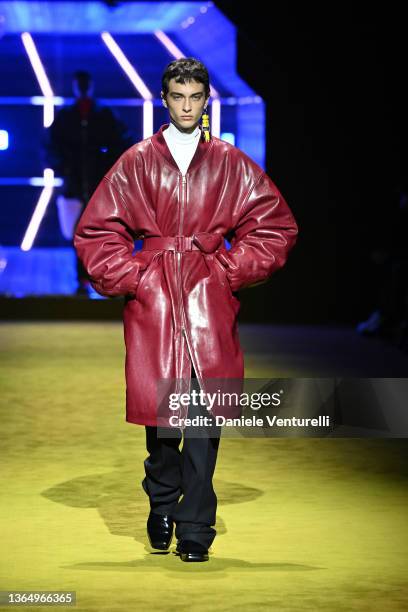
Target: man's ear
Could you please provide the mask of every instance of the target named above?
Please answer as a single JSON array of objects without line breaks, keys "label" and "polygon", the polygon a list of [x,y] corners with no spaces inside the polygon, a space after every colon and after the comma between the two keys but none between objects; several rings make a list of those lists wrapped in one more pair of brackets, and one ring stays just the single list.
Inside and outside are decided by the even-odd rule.
[{"label": "man's ear", "polygon": [[163,106],[167,108],[167,103],[165,99],[165,97],[163,93],[163,91],[161,91],[161,97]]}]

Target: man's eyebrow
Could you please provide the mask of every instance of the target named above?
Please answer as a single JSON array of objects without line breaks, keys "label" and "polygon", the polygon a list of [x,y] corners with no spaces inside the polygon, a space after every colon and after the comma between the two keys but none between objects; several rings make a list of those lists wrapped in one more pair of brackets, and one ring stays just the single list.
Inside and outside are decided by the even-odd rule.
[{"label": "man's eyebrow", "polygon": [[[178,92],[173,91],[170,95],[185,95],[180,92]],[[201,92],[196,92],[190,95],[193,95],[191,96],[199,95],[203,95],[204,92],[200,91]]]}]

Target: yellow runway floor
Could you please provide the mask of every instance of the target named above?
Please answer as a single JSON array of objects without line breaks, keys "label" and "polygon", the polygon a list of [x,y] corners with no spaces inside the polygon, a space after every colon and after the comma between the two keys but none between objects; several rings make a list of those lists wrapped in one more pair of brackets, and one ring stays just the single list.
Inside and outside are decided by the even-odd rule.
[{"label": "yellow runway floor", "polygon": [[[169,553],[151,553],[145,529],[149,501],[142,488],[143,462],[146,456],[144,427],[125,423],[124,345],[122,323],[54,322],[1,323],[1,567],[0,590],[76,590],[77,603],[74,608],[39,607],[35,610],[118,611],[267,611],[387,612],[408,611],[408,445],[405,439],[238,438],[221,439],[214,484],[218,499],[216,534],[208,563],[184,563],[173,553],[175,540]],[[251,351],[247,376],[274,376],[274,362]],[[303,375],[301,356],[288,376]]]}]

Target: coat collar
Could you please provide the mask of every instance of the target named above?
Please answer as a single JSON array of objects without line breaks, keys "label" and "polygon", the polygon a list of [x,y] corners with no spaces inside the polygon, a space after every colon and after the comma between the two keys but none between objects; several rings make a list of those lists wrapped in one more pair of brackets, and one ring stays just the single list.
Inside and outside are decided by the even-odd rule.
[{"label": "coat collar", "polygon": [[[179,171],[179,168],[172,155],[169,149],[166,141],[163,135],[164,130],[168,128],[169,123],[167,123],[162,125],[156,133],[152,135],[151,139],[154,147],[157,149],[168,162],[172,166]],[[201,135],[194,155],[189,165],[188,172],[189,172],[199,165],[202,161],[204,157],[211,149],[213,145],[212,137],[209,142],[205,142],[203,130],[200,125]]]}]

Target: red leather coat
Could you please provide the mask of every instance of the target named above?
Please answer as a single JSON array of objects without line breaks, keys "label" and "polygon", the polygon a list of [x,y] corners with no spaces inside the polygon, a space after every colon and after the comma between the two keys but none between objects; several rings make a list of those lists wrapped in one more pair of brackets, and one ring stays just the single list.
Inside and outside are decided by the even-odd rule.
[{"label": "red leather coat", "polygon": [[[205,390],[205,380],[213,378],[243,378],[244,361],[238,333],[237,317],[240,306],[237,290],[266,282],[274,272],[283,266],[297,239],[298,227],[286,201],[268,175],[241,150],[214,136],[207,142],[201,137],[187,173],[183,178],[162,134],[169,124],[164,124],[154,135],[134,145],[125,152],[101,181],[79,220],[74,237],[74,245],[96,291],[105,296],[124,296],[124,334],[126,349],[126,421],[142,425],[157,425],[157,380],[162,379],[190,380],[192,362],[201,388]],[[143,249],[133,254],[136,238],[144,238]],[[224,236],[230,241],[231,249],[226,249]]]}]

